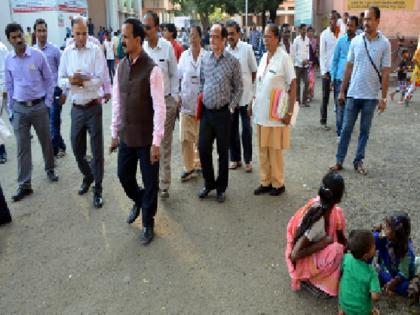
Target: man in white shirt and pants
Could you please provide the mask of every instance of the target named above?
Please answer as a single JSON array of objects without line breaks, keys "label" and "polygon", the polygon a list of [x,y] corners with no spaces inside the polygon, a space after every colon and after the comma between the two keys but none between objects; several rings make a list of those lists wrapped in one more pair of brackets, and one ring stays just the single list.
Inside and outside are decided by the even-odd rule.
[{"label": "man in white shirt and pants", "polygon": [[233,119],[231,129],[230,156],[231,164],[229,169],[236,169],[241,166],[241,147],[239,133],[239,116],[241,117],[242,123],[242,144],[244,153],[245,171],[250,173],[252,170],[252,129],[249,115],[248,114],[248,107],[251,103],[254,95],[254,89],[253,84],[256,78],[257,66],[256,59],[253,51],[252,46],[240,40],[240,26],[234,21],[230,21],[226,24],[228,33],[228,42],[229,44],[226,50],[239,60],[241,67],[243,87],[243,93],[238,107],[236,107],[232,117]]},{"label": "man in white shirt and pants", "polygon": [[324,30],[321,34],[320,39],[320,67],[322,78],[322,102],[320,110],[320,121],[321,127],[325,130],[330,130],[330,127],[327,126],[327,116],[329,99],[331,87],[331,79],[330,70],[335,48],[337,40],[336,32],[337,24],[337,17],[335,13],[331,13],[329,17],[329,27]]},{"label": "man in white shirt and pants", "polygon": [[[73,19],[73,28],[74,44],[71,44],[63,53],[59,69],[58,79],[60,88],[70,90],[70,96],[72,104],[71,117],[71,142],[73,151],[80,170],[84,177],[78,194],[82,195],[88,192],[90,185],[95,181],[93,204],[96,208],[101,208],[103,203],[102,196],[102,184],[104,169],[104,151],[102,117],[102,106],[101,101],[104,96],[104,92],[102,88],[104,73],[106,71],[104,54],[100,47],[87,41],[88,34],[87,21],[85,17],[79,16]],[[87,131],[90,135],[91,149],[93,156],[90,166],[86,158],[86,143]]]},{"label": "man in white shirt and pants", "polygon": [[159,186],[161,198],[169,198],[169,189],[171,181],[171,151],[173,132],[178,112],[179,92],[179,81],[177,73],[177,62],[173,48],[170,42],[158,37],[159,25],[159,16],[154,12],[147,12],[144,17],[143,21],[147,39],[144,43],[143,47],[146,52],[154,61],[158,65],[162,71],[164,79],[164,89],[166,108],[166,115],[164,135],[160,148],[160,182]]},{"label": "man in white shirt and pants", "polygon": [[[296,75],[297,80],[297,85],[296,94],[298,103],[302,106],[309,107],[308,100],[309,81],[308,80],[309,54],[309,46],[310,44],[309,39],[306,35],[307,28],[305,24],[301,24],[299,28],[300,35],[296,37],[293,43],[293,56]],[[304,88],[303,95],[301,95],[300,90],[300,85],[301,79],[304,84]]]},{"label": "man in white shirt and pants", "polygon": [[335,47],[337,43],[336,29],[337,25],[337,16],[332,12],[329,17],[329,25],[321,34],[319,46],[319,62],[321,70],[322,80],[322,93],[321,116],[321,121],[320,119],[321,127],[325,130],[330,130],[331,128],[327,126],[328,101],[330,101],[331,81],[331,73],[330,75],[331,64],[334,54]]}]

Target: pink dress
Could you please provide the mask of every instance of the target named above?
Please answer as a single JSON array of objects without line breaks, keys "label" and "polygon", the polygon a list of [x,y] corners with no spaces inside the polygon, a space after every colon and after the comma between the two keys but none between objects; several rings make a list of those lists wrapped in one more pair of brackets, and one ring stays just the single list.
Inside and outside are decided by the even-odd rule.
[{"label": "pink dress", "polygon": [[285,253],[285,257],[289,274],[291,278],[292,290],[300,290],[300,281],[310,281],[313,285],[332,296],[337,296],[340,276],[340,269],[344,251],[344,246],[338,242],[337,231],[345,231],[345,220],[342,209],[336,206],[332,209],[329,219],[329,228],[326,234],[333,239],[333,243],[322,250],[311,255],[298,260],[295,265],[291,262],[290,257],[293,247],[293,242],[295,234],[304,216],[314,203],[319,202],[319,196],[308,202],[305,206],[298,210],[294,216],[290,220],[287,227],[287,245]]}]

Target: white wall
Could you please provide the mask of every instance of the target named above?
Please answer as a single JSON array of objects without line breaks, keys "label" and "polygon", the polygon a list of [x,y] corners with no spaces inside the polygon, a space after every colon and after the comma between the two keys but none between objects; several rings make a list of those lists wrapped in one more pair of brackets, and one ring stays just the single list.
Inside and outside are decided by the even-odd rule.
[{"label": "white wall", "polygon": [[10,9],[10,1],[8,0],[0,0],[0,41],[4,43],[10,50],[12,48],[11,47],[6,37],[5,32],[6,25],[12,22],[11,14]]}]

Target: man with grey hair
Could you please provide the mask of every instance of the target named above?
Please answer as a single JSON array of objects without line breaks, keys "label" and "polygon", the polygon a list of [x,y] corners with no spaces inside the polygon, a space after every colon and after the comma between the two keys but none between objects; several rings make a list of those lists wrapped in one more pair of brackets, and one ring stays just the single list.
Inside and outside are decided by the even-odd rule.
[{"label": "man with grey hair", "polygon": [[[83,17],[79,16],[73,19],[73,25],[72,30],[74,39],[74,43],[67,47],[62,56],[59,71],[59,86],[64,90],[70,90],[70,98],[72,103],[71,118],[71,142],[74,154],[80,170],[84,177],[79,191],[79,195],[85,194],[89,189],[91,184],[95,181],[93,204],[96,208],[101,208],[103,203],[102,196],[102,184],[104,168],[104,155],[101,99],[103,98],[104,94],[102,87],[103,83],[103,76],[106,71],[103,51],[99,47],[87,41],[88,35],[87,19]],[[86,158],[86,143],[87,131],[90,135],[91,149],[93,155],[93,159],[90,166]]]},{"label": "man with grey hair", "polygon": [[[202,116],[200,121],[199,142],[198,146],[204,179],[204,186],[200,191],[198,196],[202,199],[207,197],[212,190],[216,189],[217,197],[218,202],[225,202],[225,191],[228,185],[229,150],[232,113],[238,105],[241,99],[243,87],[240,63],[234,56],[225,50],[225,44],[228,36],[228,32],[226,28],[220,24],[214,24],[210,31],[210,45],[212,52],[203,58],[200,70],[200,89],[203,93],[203,99]],[[212,153],[214,139],[217,143],[218,161],[218,176],[216,180],[214,173]]]}]

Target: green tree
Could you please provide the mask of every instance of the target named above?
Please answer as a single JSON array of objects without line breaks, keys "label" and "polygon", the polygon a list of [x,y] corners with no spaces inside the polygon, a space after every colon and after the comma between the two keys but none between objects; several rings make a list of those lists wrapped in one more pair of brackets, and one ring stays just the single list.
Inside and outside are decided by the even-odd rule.
[{"label": "green tree", "polygon": [[200,21],[205,31],[210,24],[209,19],[211,14],[215,12],[217,8],[224,8],[224,2],[227,0],[174,0],[174,3],[180,4],[182,10],[185,14],[190,15],[194,12],[198,13],[200,17]]},{"label": "green tree", "polygon": [[[269,11],[269,19],[274,23],[276,19],[278,6],[282,4],[284,0],[248,0],[248,12],[256,14],[262,13],[262,23],[264,27],[266,23],[266,12]],[[239,12],[243,13],[245,10],[245,0],[235,0],[235,6],[239,9],[235,13]]]}]

